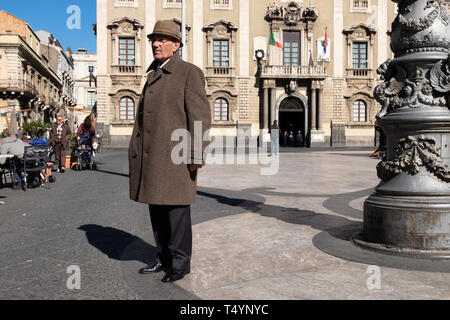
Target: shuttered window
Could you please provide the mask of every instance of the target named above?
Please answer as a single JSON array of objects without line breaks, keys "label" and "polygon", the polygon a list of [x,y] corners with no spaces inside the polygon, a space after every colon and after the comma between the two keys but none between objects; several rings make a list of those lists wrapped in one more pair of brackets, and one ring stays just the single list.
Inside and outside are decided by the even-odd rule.
[{"label": "shuttered window", "polygon": [[222,98],[219,98],[215,100],[214,109],[214,120],[219,121],[227,121],[228,119],[228,102],[226,99]]},{"label": "shuttered window", "polygon": [[283,46],[284,50],[283,51],[284,57],[283,62],[285,66],[296,66],[300,65],[300,32],[296,31],[283,31]]},{"label": "shuttered window", "polygon": [[133,120],[134,118],[134,100],[129,97],[125,97],[120,100],[120,119],[123,120]]},{"label": "shuttered window", "polygon": [[353,121],[356,122],[365,122],[367,121],[366,114],[366,103],[362,100],[356,100],[353,104]]},{"label": "shuttered window", "polygon": [[119,65],[135,65],[135,39],[133,38],[119,38]]}]

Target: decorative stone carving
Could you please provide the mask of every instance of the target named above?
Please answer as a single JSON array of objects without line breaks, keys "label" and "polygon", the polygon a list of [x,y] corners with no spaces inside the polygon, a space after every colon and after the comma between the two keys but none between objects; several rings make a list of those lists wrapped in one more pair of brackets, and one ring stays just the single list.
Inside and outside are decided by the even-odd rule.
[{"label": "decorative stone carving", "polygon": [[278,4],[274,3],[272,3],[268,8],[268,10],[266,16],[272,19],[279,18],[281,18],[283,13],[282,9]]},{"label": "decorative stone carving", "polygon": [[296,26],[300,21],[302,17],[301,14],[301,7],[296,3],[291,1],[285,10],[284,19],[286,25],[291,26]]},{"label": "decorative stone carving", "polygon": [[424,167],[431,173],[439,179],[445,182],[450,182],[450,170],[446,164],[444,164],[440,158],[440,149],[435,147],[435,143],[434,139],[421,136],[418,137],[408,136],[409,137],[400,139],[398,146],[396,149],[396,155],[392,161],[381,161],[377,166],[377,175],[381,180],[386,181],[403,172],[413,175],[419,174],[421,167]]},{"label": "decorative stone carving", "polygon": [[286,88],[286,93],[290,95],[294,93],[297,89],[298,88],[297,81],[295,80],[290,80],[286,85],[285,90]]},{"label": "decorative stone carving", "polygon": [[300,4],[294,2],[290,2],[286,7],[282,7],[275,3],[272,3],[267,9],[265,20],[270,22],[277,21],[286,25],[291,26],[297,26],[302,22],[309,25],[317,20],[318,16],[318,13],[314,6],[310,4],[303,10]]},{"label": "decorative stone carving", "polygon": [[314,6],[313,7],[310,3],[309,6],[304,10],[302,14],[302,18],[307,21],[312,21],[312,22],[316,21],[318,17],[318,13]]}]

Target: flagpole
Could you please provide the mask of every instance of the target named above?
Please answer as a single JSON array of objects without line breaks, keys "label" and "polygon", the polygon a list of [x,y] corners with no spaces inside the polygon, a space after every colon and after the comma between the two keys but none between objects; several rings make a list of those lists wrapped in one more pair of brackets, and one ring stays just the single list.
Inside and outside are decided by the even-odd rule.
[{"label": "flagpole", "polygon": [[181,26],[182,42],[183,46],[182,53],[182,58],[185,62],[186,60],[186,51],[187,49],[185,45],[186,45],[186,36],[185,29],[186,31],[185,17],[186,19],[185,14],[186,9],[185,2],[187,0],[182,0],[182,9]]}]

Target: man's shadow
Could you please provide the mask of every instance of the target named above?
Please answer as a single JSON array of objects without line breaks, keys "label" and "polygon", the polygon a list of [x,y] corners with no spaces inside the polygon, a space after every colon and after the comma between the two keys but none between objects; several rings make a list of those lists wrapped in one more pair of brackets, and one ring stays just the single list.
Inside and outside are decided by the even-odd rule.
[{"label": "man's shadow", "polygon": [[105,254],[110,258],[122,261],[133,261],[133,260],[141,262],[149,265],[156,255],[156,248],[138,237],[124,231],[109,227],[105,227],[93,224],[88,224],[77,228],[85,232],[89,243]]}]

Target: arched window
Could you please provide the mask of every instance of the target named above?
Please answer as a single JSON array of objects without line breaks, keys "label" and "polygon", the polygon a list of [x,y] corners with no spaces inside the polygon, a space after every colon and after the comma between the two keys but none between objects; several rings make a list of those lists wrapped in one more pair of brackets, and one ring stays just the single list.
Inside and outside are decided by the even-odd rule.
[{"label": "arched window", "polygon": [[134,118],[134,100],[129,97],[123,97],[120,101],[120,120],[133,120]]},{"label": "arched window", "polygon": [[215,100],[214,107],[214,120],[219,121],[223,120],[227,121],[228,119],[228,102],[226,99],[222,98],[219,98]]},{"label": "arched window", "polygon": [[366,122],[367,120],[367,108],[366,103],[362,100],[356,100],[353,104],[353,121],[356,122]]}]

